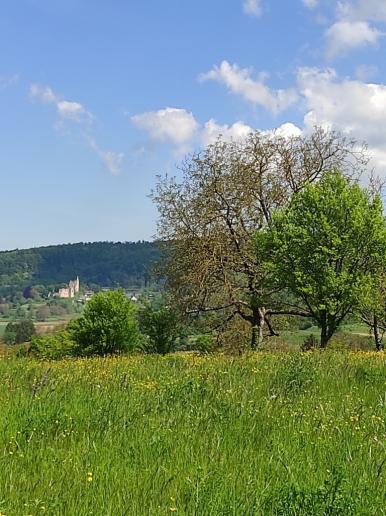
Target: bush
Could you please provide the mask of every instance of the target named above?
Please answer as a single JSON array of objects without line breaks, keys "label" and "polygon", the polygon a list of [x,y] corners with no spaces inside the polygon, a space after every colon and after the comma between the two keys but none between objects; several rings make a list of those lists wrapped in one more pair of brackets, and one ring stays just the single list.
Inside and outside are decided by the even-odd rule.
[{"label": "bush", "polygon": [[153,353],[166,354],[175,350],[177,346],[176,342],[180,332],[180,323],[176,312],[171,308],[167,306],[162,306],[158,309],[148,305],[139,314],[140,327],[146,338],[141,348],[146,352]]},{"label": "bush", "polygon": [[54,360],[59,359],[73,355],[75,350],[75,344],[70,335],[66,330],[62,330],[54,334],[38,336],[33,337],[31,341],[30,353],[37,358],[48,359],[52,359]]},{"label": "bush", "polygon": [[75,351],[80,355],[105,355],[129,351],[134,349],[139,344],[140,336],[137,321],[135,317],[135,307],[132,301],[127,298],[122,290],[117,291],[101,292],[93,296],[91,300],[86,305],[83,316],[69,324],[69,333],[71,338],[75,344]]},{"label": "bush", "polygon": [[306,351],[317,348],[319,347],[319,343],[317,339],[314,334],[310,334],[301,345],[301,351]]},{"label": "bush", "polygon": [[187,345],[187,350],[192,351],[197,351],[201,353],[208,353],[212,352],[215,346],[215,343],[212,335],[205,334],[201,334],[189,342],[188,347]]},{"label": "bush", "polygon": [[31,337],[36,334],[35,327],[33,323],[30,319],[7,323],[4,334],[4,339],[5,343],[9,345],[18,344],[30,341]]}]

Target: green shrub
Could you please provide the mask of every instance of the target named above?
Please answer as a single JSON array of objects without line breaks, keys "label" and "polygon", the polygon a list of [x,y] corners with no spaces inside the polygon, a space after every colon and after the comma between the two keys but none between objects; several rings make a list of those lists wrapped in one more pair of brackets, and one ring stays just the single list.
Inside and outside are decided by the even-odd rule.
[{"label": "green shrub", "polygon": [[33,337],[31,341],[30,353],[34,356],[38,358],[55,360],[74,355],[75,351],[75,344],[67,330],[63,330],[53,334],[37,336]]},{"label": "green shrub", "polygon": [[132,301],[127,298],[122,290],[101,292],[93,296],[86,306],[82,317],[70,323],[69,328],[70,337],[75,342],[75,350],[78,355],[105,355],[130,351],[137,347],[140,341],[140,334],[137,321],[135,317],[135,307]]},{"label": "green shrub", "polygon": [[139,315],[140,326],[141,330],[146,337],[142,345],[142,349],[146,352],[151,353],[167,354],[175,350],[177,346],[177,338],[179,337],[181,329],[179,319],[175,311],[168,306],[162,306],[159,308],[155,308],[149,305],[142,309]]},{"label": "green shrub", "polygon": [[5,329],[4,336],[4,340],[6,344],[11,345],[16,344],[20,344],[26,342],[30,340],[32,336],[36,334],[36,330],[33,322],[29,319],[13,322],[8,323]]},{"label": "green shrub", "polygon": [[317,338],[316,338],[314,334],[310,334],[301,345],[301,351],[306,351],[320,347],[319,346],[319,342]]},{"label": "green shrub", "polygon": [[192,340],[188,345],[187,350],[192,351],[198,351],[201,353],[209,353],[213,351],[215,347],[215,343],[212,335],[205,334],[201,334]]}]

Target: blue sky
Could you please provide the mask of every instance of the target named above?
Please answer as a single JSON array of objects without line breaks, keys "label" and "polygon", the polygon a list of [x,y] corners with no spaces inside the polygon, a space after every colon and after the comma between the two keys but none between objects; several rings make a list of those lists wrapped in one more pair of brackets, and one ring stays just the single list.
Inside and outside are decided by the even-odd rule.
[{"label": "blue sky", "polygon": [[385,60],[386,4],[383,0],[199,0],[192,2],[177,0],[3,0],[0,21],[0,169],[4,220],[0,250],[78,241],[150,239],[155,232],[157,213],[148,196],[158,174],[173,173],[184,155],[211,142],[221,133],[224,138],[241,139],[252,129],[267,131],[277,127],[285,135],[306,133],[316,124],[342,131],[368,143],[377,172],[386,177],[386,64]]}]

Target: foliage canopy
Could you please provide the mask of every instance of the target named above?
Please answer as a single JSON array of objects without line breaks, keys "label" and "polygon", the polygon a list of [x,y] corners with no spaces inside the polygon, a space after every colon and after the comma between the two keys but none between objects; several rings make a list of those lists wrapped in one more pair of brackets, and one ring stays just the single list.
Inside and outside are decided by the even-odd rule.
[{"label": "foliage canopy", "polygon": [[267,233],[271,260],[270,268],[279,286],[289,288],[321,328],[321,346],[324,347],[349,312],[358,307],[361,299],[370,294],[373,281],[373,272],[377,270],[377,265],[384,263],[386,255],[386,231],[382,203],[379,196],[373,197],[357,183],[345,178],[339,171],[326,173],[317,184],[308,185],[294,196],[288,208],[276,214]]}]

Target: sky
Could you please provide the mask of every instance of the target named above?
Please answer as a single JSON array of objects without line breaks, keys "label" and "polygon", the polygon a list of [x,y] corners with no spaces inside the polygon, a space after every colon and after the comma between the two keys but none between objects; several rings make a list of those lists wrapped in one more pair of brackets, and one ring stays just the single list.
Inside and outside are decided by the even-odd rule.
[{"label": "sky", "polygon": [[376,173],[386,179],[386,0],[163,0],[2,0],[0,15],[0,168],[3,227],[0,237],[0,250],[82,241],[134,241],[153,238],[156,232],[157,211],[149,196],[159,174],[178,175],[178,165],[186,155],[216,140],[220,133],[224,139],[241,139],[252,130],[268,131],[275,128],[285,136],[306,134],[316,125],[338,130],[358,140],[367,142]]}]

